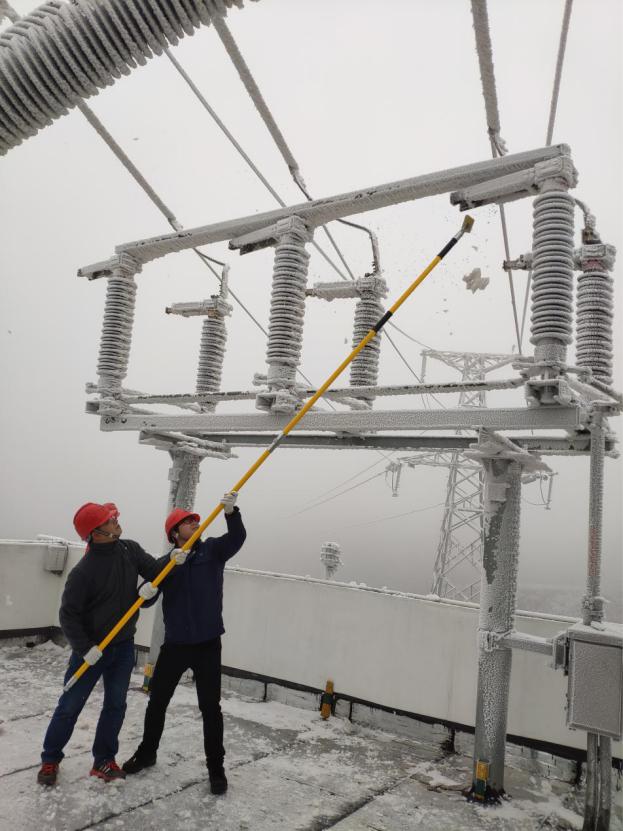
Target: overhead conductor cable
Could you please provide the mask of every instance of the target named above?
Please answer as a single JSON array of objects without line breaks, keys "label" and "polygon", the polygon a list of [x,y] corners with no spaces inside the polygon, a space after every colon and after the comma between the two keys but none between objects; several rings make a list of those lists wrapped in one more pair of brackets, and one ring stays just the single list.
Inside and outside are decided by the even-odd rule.
[{"label": "overhead conductor cable", "polygon": [[[504,156],[507,152],[506,144],[500,135],[500,123],[497,94],[494,70],[492,49],[486,0],[472,0],[471,5],[477,52],[479,61],[483,95],[485,104],[488,131],[493,157]],[[518,317],[512,270],[508,269],[509,286],[518,350],[521,355],[522,349],[522,337]],[[510,260],[510,248],[504,206],[499,204],[499,209],[506,260]]]}]

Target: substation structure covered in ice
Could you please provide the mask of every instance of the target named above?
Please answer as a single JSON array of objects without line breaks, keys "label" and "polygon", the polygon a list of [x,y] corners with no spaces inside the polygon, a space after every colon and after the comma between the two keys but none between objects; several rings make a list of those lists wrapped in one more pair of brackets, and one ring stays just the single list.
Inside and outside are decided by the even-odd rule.
[{"label": "substation structure covered in ice", "polygon": [[[615,250],[600,240],[593,224],[584,228],[582,246],[575,248],[574,221],[576,202],[569,192],[578,181],[568,145],[559,145],[503,157],[237,219],[119,245],[111,259],[80,268],[80,276],[109,281],[96,383],[87,410],[100,416],[103,431],[137,430],[140,441],[170,451],[172,458],[170,503],[192,507],[202,457],[227,458],[234,446],[275,446],[275,436],[314,391],[297,382],[307,300],[356,299],[352,341],[356,345],[381,317],[387,288],[379,269],[347,283],[307,285],[308,247],[318,226],[340,218],[449,191],[451,202],[465,209],[534,196],[533,250],[521,259],[533,269],[531,339],[535,347],[534,357],[517,356],[512,365],[514,374],[504,381],[463,380],[459,383],[381,386],[377,382],[379,343],[365,348],[352,364],[350,384],[330,390],[324,398],[350,408],[342,411],[311,410],[301,430],[280,438],[279,445],[302,448],[382,448],[434,452],[460,452],[476,466],[483,481],[478,680],[472,792],[477,798],[494,799],[504,791],[504,759],[512,649],[530,650],[551,655],[554,665],[569,673],[569,721],[578,707],[594,714],[581,725],[588,733],[589,769],[601,785],[602,799],[609,798],[611,740],[622,736],[621,709],[599,707],[604,693],[603,675],[592,671],[609,648],[620,658],[623,641],[622,627],[610,624],[606,641],[600,633],[604,615],[600,586],[600,553],[604,456],[615,451],[607,419],[620,413],[621,398],[612,388],[612,269]],[[265,373],[254,375],[259,392],[224,392],[218,389],[226,341],[227,275],[223,274],[221,294],[205,302],[172,305],[167,311],[206,316],[200,347],[197,390],[184,395],[147,395],[123,388],[129,359],[138,276],[152,260],[222,240],[245,255],[270,245],[275,249]],[[550,472],[542,456],[591,454],[588,572],[583,625],[554,638],[538,638],[514,630],[522,480]],[[373,401],[386,395],[466,393],[523,386],[527,402],[523,408],[472,406],[441,409],[373,410]],[[215,410],[221,401],[255,398],[257,413],[219,415]],[[573,339],[573,269],[579,271],[576,316],[577,366],[568,361],[567,350]],[[159,402],[184,407],[180,414],[163,414],[142,408]],[[460,432],[478,430],[478,441]],[[600,723],[600,714],[610,713],[609,724]],[[613,670],[609,683],[621,685]]]},{"label": "substation structure covered in ice", "polygon": [[[434,453],[461,453],[475,464],[482,479],[482,560],[478,633],[478,670],[472,796],[496,799],[504,790],[504,759],[512,649],[542,652],[569,675],[567,724],[587,732],[587,814],[606,828],[610,796],[611,742],[623,733],[621,681],[622,626],[605,625],[600,571],[604,457],[615,450],[607,419],[620,413],[622,397],[612,389],[612,269],[616,251],[599,239],[594,222],[586,220],[580,247],[575,247],[574,228],[576,173],[566,144],[505,156],[499,132],[485,2],[473,0],[472,7],[492,149],[498,158],[185,231],[86,106],[83,100],[205,23],[214,25],[297,181],[298,168],[274,124],[222,18],[237,0],[187,0],[166,5],[149,0],[62,3],[52,0],[0,35],[0,153],[4,153],[77,105],[169,221],[176,233],[119,245],[111,259],[80,269],[81,276],[109,281],[95,385],[87,409],[100,417],[103,431],[138,430],[140,441],[171,453],[170,504],[192,508],[202,460],[207,457],[227,459],[236,445],[312,448],[385,448]],[[533,248],[512,266],[532,269],[531,357],[519,356],[512,365],[515,374],[504,381],[464,380],[457,384],[378,386],[379,339],[367,345],[352,364],[349,385],[326,392],[324,399],[350,408],[345,411],[314,410],[306,418],[303,430],[285,436],[279,432],[314,391],[297,381],[307,300],[356,299],[352,341],[357,344],[382,316],[386,289],[376,255],[372,272],[347,283],[307,286],[308,251],[316,229],[328,222],[407,201],[450,192],[451,202],[464,209],[534,197]],[[124,388],[130,356],[138,274],[155,259],[221,240],[245,254],[266,246],[275,247],[266,371],[255,376],[256,392],[221,392],[221,372],[227,342],[228,276],[224,267],[219,295],[194,303],[171,304],[169,313],[204,316],[195,391],[184,395],[150,395]],[[548,471],[543,455],[591,454],[587,582],[582,623],[554,637],[537,637],[514,630],[522,480]],[[514,408],[467,407],[384,411],[372,406],[382,396],[460,393],[523,387],[528,405]],[[215,411],[221,401],[253,398],[260,412],[222,416]],[[573,271],[578,271],[575,332],[576,362],[571,364],[566,353],[573,340]],[[180,407],[179,414],[163,414],[145,408],[162,403]],[[465,280],[470,289],[482,285],[478,273]],[[478,441],[460,431],[478,430]],[[162,634],[154,631],[152,651]]]}]

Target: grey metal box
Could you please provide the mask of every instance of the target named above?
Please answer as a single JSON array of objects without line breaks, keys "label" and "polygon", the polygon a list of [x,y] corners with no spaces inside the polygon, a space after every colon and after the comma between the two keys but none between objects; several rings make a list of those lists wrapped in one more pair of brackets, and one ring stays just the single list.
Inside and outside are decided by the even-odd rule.
[{"label": "grey metal box", "polygon": [[579,729],[619,739],[623,736],[623,624],[604,623],[591,626],[576,624],[568,629],[569,643],[569,671],[567,724],[570,728]]},{"label": "grey metal box", "polygon": [[62,574],[66,565],[68,554],[68,549],[67,545],[48,545],[47,549],[44,555],[44,560],[43,564],[44,570],[57,574]]}]

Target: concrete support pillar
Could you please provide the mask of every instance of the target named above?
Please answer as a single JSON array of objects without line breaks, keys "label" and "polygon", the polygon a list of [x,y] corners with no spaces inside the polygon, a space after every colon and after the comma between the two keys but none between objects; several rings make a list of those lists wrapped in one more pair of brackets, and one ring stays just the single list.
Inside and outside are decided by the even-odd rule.
[{"label": "concrete support pillar", "polygon": [[512,631],[515,606],[518,562],[521,483],[521,465],[514,461],[502,458],[483,459],[484,472],[484,535],[483,566],[480,595],[478,679],[473,776],[471,796],[480,801],[496,801],[504,791],[504,773],[505,743],[512,654],[510,647],[500,641]]},{"label": "concrete support pillar", "polygon": [[[176,507],[182,508],[189,511],[193,511],[200,474],[201,457],[178,450],[169,450],[172,462],[169,472],[169,478],[170,484],[167,505],[167,515]],[[155,612],[149,654],[144,671],[143,690],[147,692],[159,652],[164,640],[165,631],[162,610],[162,601],[160,597],[154,608]],[[165,538],[163,545],[163,553],[169,551],[172,547],[169,541]]]},{"label": "concrete support pillar", "polygon": [[603,519],[604,464],[605,458],[605,432],[602,414],[598,411],[593,413],[590,429],[591,439],[590,454],[589,509],[586,595],[583,599],[583,623],[588,626],[594,621],[601,622],[604,616],[601,592],[602,527]]}]

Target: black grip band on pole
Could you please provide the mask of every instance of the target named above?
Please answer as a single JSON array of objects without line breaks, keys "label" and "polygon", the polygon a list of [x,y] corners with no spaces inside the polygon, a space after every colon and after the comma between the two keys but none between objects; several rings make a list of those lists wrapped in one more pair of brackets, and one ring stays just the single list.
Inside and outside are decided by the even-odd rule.
[{"label": "black grip band on pole", "polygon": [[437,256],[441,259],[451,250],[458,241],[457,237],[453,237],[444,247]]},{"label": "black grip band on pole", "polygon": [[377,323],[372,327],[373,331],[378,333],[389,319],[390,319],[393,313],[389,310],[385,312],[385,313]]}]

